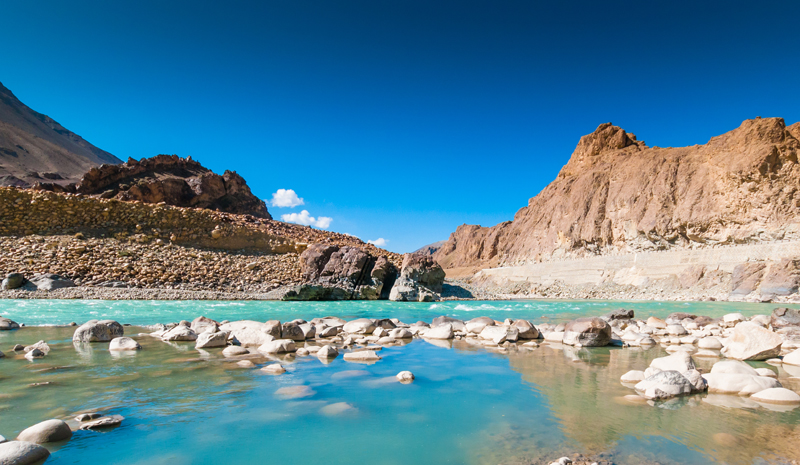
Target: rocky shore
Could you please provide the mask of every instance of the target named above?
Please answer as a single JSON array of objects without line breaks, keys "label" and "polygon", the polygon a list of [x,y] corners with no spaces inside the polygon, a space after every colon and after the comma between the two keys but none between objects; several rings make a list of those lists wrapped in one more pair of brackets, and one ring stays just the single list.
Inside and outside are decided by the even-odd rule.
[{"label": "rocky shore", "polygon": [[[714,395],[714,405],[747,404],[747,408],[786,411],[800,407],[800,386],[792,378],[779,380],[776,372],[767,368],[754,368],[746,361],[764,361],[800,376],[800,310],[777,308],[769,315],[758,315],[747,318],[737,312],[714,318],[676,312],[665,318],[636,319],[633,310],[620,309],[599,317],[585,317],[557,324],[479,317],[467,321],[445,316],[409,323],[393,318],[344,320],[337,316],[287,321],[217,321],[200,316],[191,321],[160,323],[145,328],[146,332],[129,332],[130,328],[111,320],[92,320],[75,327],[72,339],[76,351],[104,349],[113,352],[134,354],[143,350],[146,341],[155,340],[194,347],[201,363],[222,363],[240,369],[260,370],[269,376],[283,375],[297,358],[313,357],[325,364],[341,356],[345,362],[368,365],[382,362],[382,350],[406,345],[417,339],[442,347],[470,346],[505,355],[531,353],[543,346],[585,349],[608,346],[645,350],[661,346],[670,355],[654,358],[647,365],[625,373],[619,381],[632,391],[621,400],[633,404],[643,403],[661,407],[686,396]],[[46,444],[68,442],[75,430],[114,427],[126,420],[117,414],[93,410],[46,420],[23,430],[14,441],[0,440],[0,463],[32,464],[50,454]],[[47,360],[54,350],[48,341],[42,340],[34,344],[6,347],[0,358],[24,358],[30,361]],[[560,465],[613,463],[613,455],[571,455],[534,462]],[[281,398],[294,399],[312,396],[314,391],[303,385],[282,387],[275,394]],[[22,332],[34,329],[0,317],[0,331]],[[405,370],[398,372],[394,382],[408,384],[416,382],[414,373]],[[332,404],[326,407],[325,415],[337,415],[353,406]],[[703,370],[697,360],[712,360],[710,370]]]}]

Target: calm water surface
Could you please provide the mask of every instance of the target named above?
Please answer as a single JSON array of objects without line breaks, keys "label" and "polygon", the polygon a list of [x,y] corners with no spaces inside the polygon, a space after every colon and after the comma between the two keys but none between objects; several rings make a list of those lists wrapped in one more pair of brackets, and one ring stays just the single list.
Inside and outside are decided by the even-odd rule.
[{"label": "calm water surface", "polygon": [[[106,343],[74,347],[71,338],[74,328],[41,326],[0,333],[0,349],[8,355],[0,361],[0,434],[11,438],[27,426],[48,418],[70,418],[77,412],[97,409],[127,417],[120,427],[99,432],[78,431],[68,443],[49,446],[54,453],[46,463],[179,464],[231,463],[520,464],[572,453],[608,453],[615,463],[779,463],[800,458],[800,409],[770,409],[737,396],[699,395],[653,405],[623,399],[634,392],[618,383],[621,375],[631,369],[644,369],[652,358],[665,355],[664,349],[605,348],[585,349],[543,345],[535,350],[513,349],[505,354],[464,341],[430,343],[422,340],[380,351],[383,359],[372,365],[349,363],[340,357],[325,365],[315,357],[281,358],[289,372],[276,377],[224,361],[220,349],[196,351],[193,343],[165,343],[146,336],[135,337],[145,349],[134,354],[115,356],[108,352]],[[0,301],[0,314],[29,325],[53,325],[102,317],[136,325],[191,319],[201,314],[216,319],[285,319],[335,315],[345,317],[398,317],[407,323],[446,314],[466,319],[482,315],[556,322],[582,315],[598,315],[619,307],[634,308],[639,316],[664,316],[676,310],[718,316],[735,310],[748,315],[771,312],[775,305],[755,304],[551,301],[403,304],[383,302],[333,303],[210,302]],[[47,358],[32,363],[9,352],[14,343],[28,344],[44,339],[53,347]],[[290,400],[275,395],[279,387],[309,385],[313,395]],[[774,367],[785,386],[799,390],[798,374]],[[398,384],[393,376],[404,369],[417,375],[411,385]],[[325,406],[345,402],[353,408],[335,415]],[[147,331],[135,325],[124,328],[128,336]],[[715,360],[697,359],[708,370]],[[273,361],[262,358],[260,366]]]}]

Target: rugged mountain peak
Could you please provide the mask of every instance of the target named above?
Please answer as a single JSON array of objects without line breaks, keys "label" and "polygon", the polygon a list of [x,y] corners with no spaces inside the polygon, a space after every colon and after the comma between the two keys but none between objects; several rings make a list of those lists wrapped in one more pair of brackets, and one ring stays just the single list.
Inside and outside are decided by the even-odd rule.
[{"label": "rugged mountain peak", "polygon": [[636,140],[636,136],[609,122],[599,125],[595,131],[581,138],[567,165],[562,170],[558,177],[574,175],[578,171],[582,170],[597,163],[603,159],[602,155],[632,147],[630,150],[639,150],[646,147],[645,143]]},{"label": "rugged mountain peak", "polygon": [[766,118],[756,117],[758,118],[745,120],[739,127],[722,135],[711,138],[708,145],[715,148],[734,148],[741,147],[748,144],[763,143],[772,144],[779,144],[785,142],[787,137],[795,138],[787,129],[784,119],[778,117]]}]

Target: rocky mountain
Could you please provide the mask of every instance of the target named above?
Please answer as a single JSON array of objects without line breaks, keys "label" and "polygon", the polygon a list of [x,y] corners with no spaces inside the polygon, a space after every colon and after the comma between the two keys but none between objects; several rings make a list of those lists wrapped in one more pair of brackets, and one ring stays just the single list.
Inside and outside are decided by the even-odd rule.
[{"label": "rocky mountain", "polygon": [[226,171],[221,175],[214,173],[189,157],[181,158],[176,155],[160,155],[139,160],[129,159],[125,164],[111,165],[103,165],[91,168],[77,183],[64,186],[53,183],[38,183],[32,186],[36,189],[80,194],[103,198],[113,198],[126,201],[138,201],[155,204],[160,203],[182,207],[197,207],[237,214],[246,214],[265,219],[272,219],[264,201],[252,194],[244,179],[235,172]]},{"label": "rocky mountain", "polygon": [[438,241],[434,243],[429,244],[420,248],[413,252],[415,254],[432,255],[438,251],[447,241],[443,239],[442,241]]},{"label": "rocky mountain", "polygon": [[800,206],[800,166],[798,162],[800,122],[787,127],[782,118],[757,118],[745,121],[737,129],[713,138],[706,144],[687,147],[649,147],[634,135],[608,123],[600,125],[594,132],[581,138],[569,161],[554,180],[517,213],[513,220],[490,227],[462,224],[433,256],[446,269],[465,267],[482,268],[554,261],[558,259],[673,249],[693,249],[721,245],[765,242],[798,237]]},{"label": "rocky mountain", "polygon": [[114,164],[123,162],[111,154],[96,147],[47,116],[31,109],[23,103],[8,89],[0,83],[0,186],[11,186],[28,187],[36,182],[52,182],[65,184],[76,181],[91,168],[105,163]]}]

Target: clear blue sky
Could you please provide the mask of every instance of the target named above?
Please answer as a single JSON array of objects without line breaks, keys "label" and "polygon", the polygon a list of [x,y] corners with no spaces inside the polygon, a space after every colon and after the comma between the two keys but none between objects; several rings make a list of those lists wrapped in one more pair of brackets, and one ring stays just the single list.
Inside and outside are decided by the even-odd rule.
[{"label": "clear blue sky", "polygon": [[404,253],[446,237],[461,223],[492,225],[508,219],[554,178],[582,136],[609,120],[654,146],[698,145],[754,116],[782,116],[791,124],[800,118],[800,2],[682,1],[417,1],[413,0],[259,1],[51,1],[5,0],[2,12],[0,80],[24,102],[122,159],[168,154],[190,155],[215,171],[235,170],[245,177],[255,194],[268,200],[279,188],[295,190],[306,204],[295,208],[269,207],[274,216],[307,210],[312,217],[332,217],[329,229],[354,234],[365,240],[386,239],[388,249]]}]

